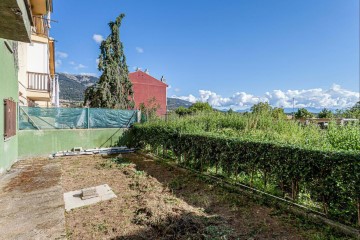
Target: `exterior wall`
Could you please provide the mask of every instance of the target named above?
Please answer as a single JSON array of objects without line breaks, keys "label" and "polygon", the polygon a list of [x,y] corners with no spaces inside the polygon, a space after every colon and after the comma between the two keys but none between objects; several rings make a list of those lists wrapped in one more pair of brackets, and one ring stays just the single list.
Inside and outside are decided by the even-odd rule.
[{"label": "exterior wall", "polygon": [[39,106],[42,107],[47,107],[51,106],[50,102],[50,92],[37,90],[28,90],[28,77],[27,72],[50,74],[50,60],[48,40],[47,38],[39,37],[33,35],[32,37],[33,43],[19,43],[18,53],[19,65],[18,77],[19,87],[19,106],[26,106],[30,105],[29,100],[31,100]]},{"label": "exterior wall", "polygon": [[156,102],[152,103],[150,107],[155,106],[155,104],[160,106],[157,112],[157,116],[163,116],[166,114],[167,102],[167,84],[151,76],[150,76],[148,72],[144,72],[140,70],[138,70],[129,74],[129,78],[133,85],[135,107],[140,110],[140,104],[143,103],[148,107],[149,105],[149,101],[155,98]]},{"label": "exterior wall", "polygon": [[23,130],[18,132],[19,140],[19,159],[23,159],[40,156],[47,156],[58,151],[66,150],[70,150],[74,147],[94,148],[115,146],[123,134],[126,129],[119,129],[113,128],[111,129],[86,129],[42,130]]},{"label": "exterior wall", "polygon": [[44,73],[49,73],[49,48],[47,43],[35,42],[30,43],[32,44],[28,44],[27,55],[27,71],[29,72]]},{"label": "exterior wall", "polygon": [[[7,98],[11,98],[17,102],[18,100],[18,88],[17,71],[15,65],[14,55],[9,50],[4,42],[8,40],[0,39],[0,85],[1,83],[0,92],[0,155],[0,174],[4,173],[4,172],[10,168],[13,163],[17,160],[18,150],[18,136],[16,135],[8,139],[4,140],[4,107],[3,100]],[[12,46],[12,41],[7,42]]]},{"label": "exterior wall", "polygon": [[28,105],[27,98],[27,89],[28,85],[27,78],[27,49],[29,44],[25,43],[19,42],[18,47],[18,70],[19,90],[19,105],[22,106],[26,106]]},{"label": "exterior wall", "polygon": [[147,106],[148,101],[153,98],[155,97],[156,101],[157,102],[155,103],[160,105],[160,107],[157,112],[158,116],[162,116],[166,114],[166,103],[167,105],[166,96],[166,87],[162,86],[153,85],[149,85],[140,83],[133,83],[134,96],[135,106],[138,109],[140,109],[140,104],[143,103]]},{"label": "exterior wall", "polygon": [[55,64],[55,42],[52,38],[50,41],[49,39],[49,67],[50,73],[52,76],[55,75],[56,71]]}]

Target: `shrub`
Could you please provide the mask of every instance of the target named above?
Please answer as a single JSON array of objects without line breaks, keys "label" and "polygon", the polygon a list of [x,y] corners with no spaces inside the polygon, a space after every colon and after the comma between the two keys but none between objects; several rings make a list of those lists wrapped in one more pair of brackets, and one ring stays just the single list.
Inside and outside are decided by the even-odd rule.
[{"label": "shrub", "polygon": [[185,132],[171,124],[163,124],[159,122],[133,126],[132,132],[137,142],[137,147],[143,147],[149,145],[154,148],[161,146],[172,151],[174,155],[183,158],[182,164],[201,171],[206,171],[210,169],[220,169],[228,177],[242,175],[250,176],[248,184],[253,185],[253,176],[259,173],[263,178],[263,190],[270,184],[274,185],[282,194],[291,196],[296,202],[300,192],[308,192],[312,202],[322,205],[323,213],[349,224],[356,224],[356,206],[360,192],[360,156],[359,151],[324,150],[311,146],[302,147],[283,143],[277,143],[266,140],[255,140],[250,137],[231,137],[211,132]]},{"label": "shrub", "polygon": [[[133,129],[129,132],[128,143],[138,147],[152,146],[152,148],[163,147],[171,151],[177,157],[183,159],[181,164],[203,171],[211,170],[224,173],[228,177],[241,175],[244,182],[255,187],[261,187],[261,182],[264,190],[273,189],[273,194],[286,195],[301,203],[311,202],[310,206],[321,206],[325,213],[344,222],[354,224],[356,220],[356,206],[360,192],[360,123],[350,124],[346,126],[339,126],[334,123],[330,123],[329,128],[324,130],[315,125],[304,126],[294,121],[289,121],[267,112],[239,114],[232,114],[217,112],[202,112],[166,121],[157,120],[143,124],[135,124]],[[310,197],[303,199],[305,195]]]}]

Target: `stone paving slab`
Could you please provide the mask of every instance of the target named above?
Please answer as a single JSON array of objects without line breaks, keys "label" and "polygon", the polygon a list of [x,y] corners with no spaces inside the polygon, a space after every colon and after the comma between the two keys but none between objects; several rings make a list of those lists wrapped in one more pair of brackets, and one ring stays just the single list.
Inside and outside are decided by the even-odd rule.
[{"label": "stone paving slab", "polygon": [[8,173],[0,177],[0,239],[66,239],[65,228],[64,203],[62,195],[63,191],[60,180],[61,178],[61,168],[59,160],[35,159],[30,160],[26,160],[16,163]]},{"label": "stone paving slab", "polygon": [[82,191],[80,190],[73,191],[65,193],[64,194],[65,207],[66,211],[69,211],[75,208],[77,208],[97,203],[98,202],[112,199],[117,197],[111,189],[107,184],[103,184],[95,187],[98,196],[96,197],[86,199],[82,199],[81,196]]}]

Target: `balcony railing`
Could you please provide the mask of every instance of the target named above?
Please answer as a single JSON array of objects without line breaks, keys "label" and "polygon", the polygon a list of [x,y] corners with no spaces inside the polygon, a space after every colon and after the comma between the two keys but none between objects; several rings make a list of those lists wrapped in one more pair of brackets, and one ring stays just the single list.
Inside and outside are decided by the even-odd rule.
[{"label": "balcony railing", "polygon": [[32,90],[45,91],[50,92],[51,90],[51,77],[49,74],[41,73],[27,72],[28,84],[28,89]]},{"label": "balcony railing", "polygon": [[45,19],[45,16],[33,16],[34,28],[33,26],[32,33],[37,35],[39,36],[46,37],[50,36],[49,35],[49,23],[47,19]]}]

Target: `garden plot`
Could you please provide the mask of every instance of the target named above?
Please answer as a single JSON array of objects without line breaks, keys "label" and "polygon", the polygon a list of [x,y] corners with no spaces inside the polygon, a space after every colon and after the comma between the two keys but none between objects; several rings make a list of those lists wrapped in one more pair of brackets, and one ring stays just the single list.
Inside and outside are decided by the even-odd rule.
[{"label": "garden plot", "polygon": [[106,182],[111,188],[118,198],[71,210],[66,213],[66,220],[67,238],[72,239],[289,239],[328,238],[328,233],[317,230],[300,220],[254,202],[245,196],[229,192],[216,185],[205,182],[196,176],[182,169],[167,165],[137,154],[127,154],[122,157],[104,158],[97,156],[66,157],[61,159],[62,167],[62,184],[65,192],[100,185]]}]

